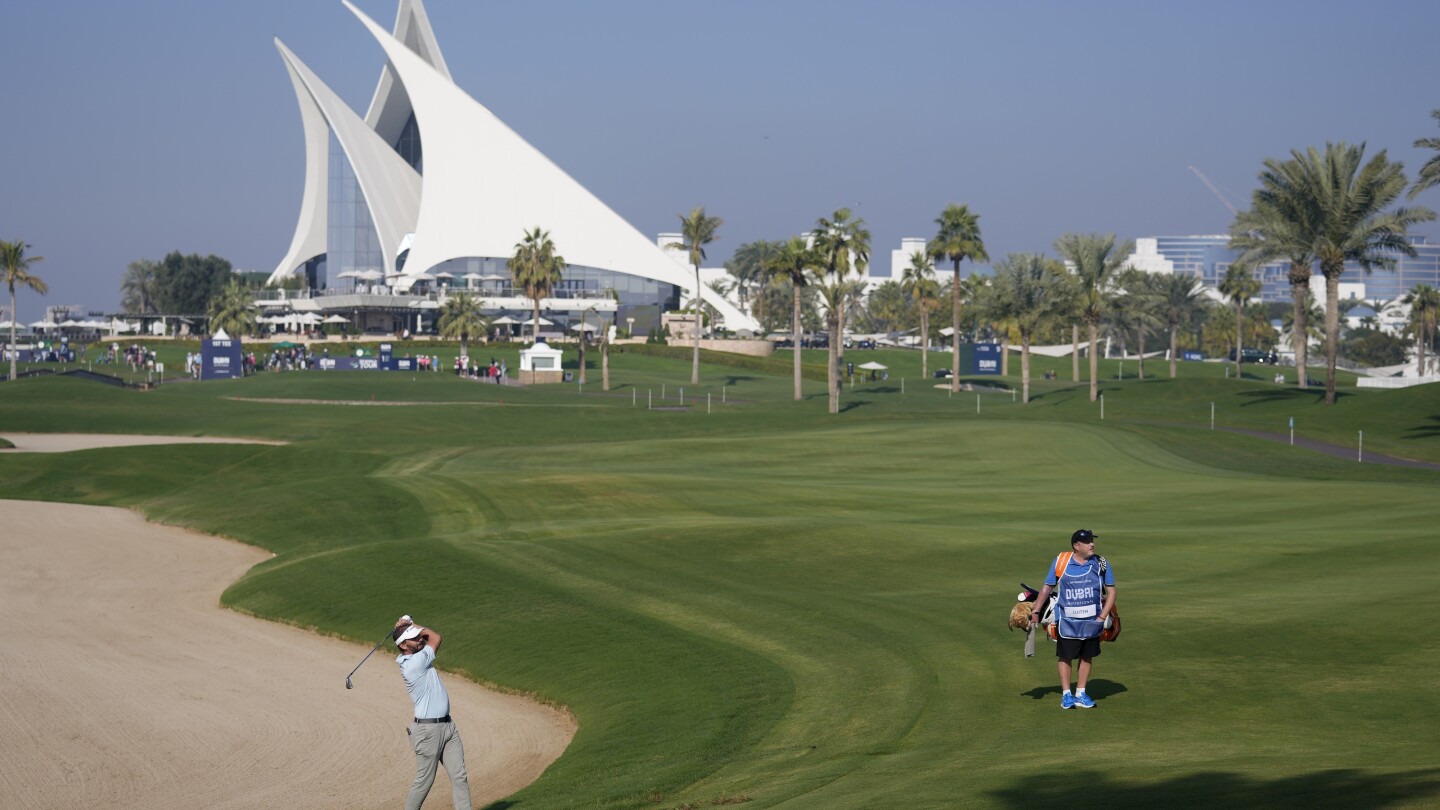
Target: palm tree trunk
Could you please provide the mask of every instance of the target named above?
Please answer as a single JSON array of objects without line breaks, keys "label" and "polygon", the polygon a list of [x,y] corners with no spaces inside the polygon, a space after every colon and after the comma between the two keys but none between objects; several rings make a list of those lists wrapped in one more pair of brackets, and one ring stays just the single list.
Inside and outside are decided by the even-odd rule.
[{"label": "palm tree trunk", "polygon": [[703,309],[701,301],[700,267],[697,261],[695,268],[696,287],[694,305],[695,315],[692,370],[691,385],[699,385],[699,363],[700,337],[703,321]]},{"label": "palm tree trunk", "polygon": [[586,384],[586,332],[582,329],[579,335],[579,366],[578,381],[580,385]]},{"label": "palm tree trunk", "polygon": [[1080,367],[1078,354],[1079,346],[1079,326],[1077,322],[1072,325],[1072,382],[1079,382]]},{"label": "palm tree trunk", "polygon": [[1325,403],[1332,406],[1335,401],[1336,364],[1339,324],[1338,323],[1338,288],[1340,275],[1343,270],[1343,264],[1337,267],[1324,267],[1324,273],[1326,280],[1326,302],[1325,323],[1326,345],[1326,384]]},{"label": "palm tree trunk", "polygon": [[1241,363],[1243,352],[1242,317],[1242,306],[1238,299],[1236,302],[1236,322],[1235,345],[1235,376],[1237,380],[1242,377]]},{"label": "palm tree trunk", "polygon": [[1088,349],[1090,384],[1090,401],[1094,402],[1098,400],[1098,357],[1096,352],[1098,345],[1098,322],[1087,321],[1089,345]]},{"label": "palm tree trunk", "polygon": [[801,352],[802,341],[801,296],[801,288],[797,283],[793,289],[793,334],[792,343],[793,365],[794,400],[799,402],[802,398],[802,375]]},{"label": "palm tree trunk", "polygon": [[1144,367],[1145,353],[1145,336],[1143,331],[1137,332],[1138,354],[1138,379],[1143,381],[1145,377]]},{"label": "palm tree trunk", "polygon": [[827,366],[828,412],[832,414],[838,413],[838,391],[839,377],[837,365],[838,360],[837,349],[837,338],[835,331],[838,321],[838,313],[831,312],[827,319],[831,332],[827,352],[828,359]]},{"label": "palm tree trunk", "polygon": [[1028,333],[1022,333],[1021,337],[1022,349],[1021,361],[1022,393],[1021,400],[1022,404],[1028,404],[1029,399],[1030,381],[1030,342]]},{"label": "palm tree trunk", "polygon": [[1170,326],[1169,363],[1169,374],[1171,379],[1177,378],[1177,330],[1178,324],[1172,323]]},{"label": "palm tree trunk", "polygon": [[602,384],[602,391],[610,391],[610,380],[608,358],[608,339],[602,341],[600,348],[601,352]]},{"label": "palm tree trunk", "polygon": [[960,388],[959,330],[960,320],[960,261],[956,259],[953,263],[954,271],[954,277],[952,287],[952,367],[951,392],[958,392]]},{"label": "palm tree trunk", "polygon": [[1009,337],[1008,333],[1001,333],[999,343],[1001,358],[1001,376],[1008,377],[1008,339]]},{"label": "palm tree trunk", "polygon": [[18,350],[16,346],[17,335],[16,324],[18,317],[16,310],[16,302],[14,285],[12,281],[8,286],[10,298],[10,317],[11,323],[9,345],[10,358],[8,378],[12,382],[17,379],[17,366]]},{"label": "palm tree trunk", "polygon": [[1298,388],[1307,388],[1307,376],[1306,370],[1307,360],[1308,328],[1305,296],[1309,284],[1292,284],[1292,294],[1293,308],[1291,341],[1296,359]]},{"label": "palm tree trunk", "polygon": [[928,313],[924,310],[922,305],[921,317],[922,341],[921,349],[922,351],[922,379],[929,380],[928,365]]}]

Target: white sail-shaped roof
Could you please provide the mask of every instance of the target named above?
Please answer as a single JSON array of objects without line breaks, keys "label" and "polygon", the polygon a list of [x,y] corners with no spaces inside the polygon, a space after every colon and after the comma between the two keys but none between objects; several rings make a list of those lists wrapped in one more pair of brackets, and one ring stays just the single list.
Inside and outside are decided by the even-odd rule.
[{"label": "white sail-shaped roof", "polygon": [[268,283],[275,283],[297,271],[305,262],[327,252],[328,202],[328,128],[323,115],[298,75],[287,60],[286,65],[300,109],[304,134],[306,170],[300,215],[290,247],[271,275]]},{"label": "white sail-shaped roof", "polygon": [[350,164],[367,203],[382,252],[386,276],[393,275],[401,243],[415,223],[421,196],[421,177],[390,145],[377,134],[277,38],[276,45],[293,75],[297,76],[321,112]]},{"label": "white sail-shaped roof", "polygon": [[[617,271],[671,284],[694,292],[694,274],[667,254],[441,73],[346,0],[345,4],[368,29],[381,46],[409,96],[422,136],[426,171],[418,221],[404,271],[411,278],[449,259],[475,256],[508,257],[527,229],[537,226],[548,230],[559,252],[571,264]],[[758,323],[703,285],[699,292],[705,302],[720,312],[731,329],[757,329]],[[408,287],[403,277],[397,286]]]}]

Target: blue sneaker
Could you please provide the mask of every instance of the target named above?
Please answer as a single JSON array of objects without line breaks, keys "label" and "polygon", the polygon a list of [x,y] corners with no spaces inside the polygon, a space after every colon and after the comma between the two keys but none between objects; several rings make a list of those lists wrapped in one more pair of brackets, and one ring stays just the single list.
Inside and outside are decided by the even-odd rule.
[{"label": "blue sneaker", "polygon": [[1077,704],[1074,696],[1068,692],[1062,694],[1061,703],[1061,708],[1067,710],[1072,708]]},{"label": "blue sneaker", "polygon": [[1094,708],[1096,704],[1088,694],[1082,692],[1075,695],[1074,704],[1075,705],[1082,708]]}]

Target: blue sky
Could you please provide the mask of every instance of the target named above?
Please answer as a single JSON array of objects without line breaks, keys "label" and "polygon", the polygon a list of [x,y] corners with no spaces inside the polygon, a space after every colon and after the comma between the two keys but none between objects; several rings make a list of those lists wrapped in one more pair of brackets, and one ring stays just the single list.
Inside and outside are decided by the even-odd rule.
[{"label": "blue sky", "polygon": [[[1440,136],[1429,110],[1439,107],[1440,47],[1433,39],[1440,7],[1430,2],[1208,2],[1200,3],[948,2],[487,2],[428,0],[426,7],[455,81],[647,235],[676,228],[677,215],[699,204],[726,220],[706,264],[719,265],[740,242],[798,234],[841,205],[853,208],[872,230],[875,262],[884,268],[902,236],[931,236],[939,210],[954,201],[976,209],[990,254],[1046,250],[1065,231],[1113,232],[1123,236],[1224,232],[1231,214],[1186,167],[1197,166],[1243,208],[1263,159],[1329,140],[1363,141],[1403,161],[1410,175],[1432,154],[1411,148],[1416,137]],[[0,238],[30,241],[52,294],[21,297],[20,316],[34,321],[47,303],[115,309],[125,264],[175,250],[219,254],[241,268],[270,271],[288,246],[301,198],[303,147],[297,103],[272,39],[278,36],[358,110],[368,105],[384,56],[338,0],[50,0],[12,0],[6,7],[7,44],[0,52],[0,94],[7,106],[0,134]],[[357,6],[387,27],[394,23],[395,0],[358,0]],[[1418,201],[1440,209],[1440,190]]]}]

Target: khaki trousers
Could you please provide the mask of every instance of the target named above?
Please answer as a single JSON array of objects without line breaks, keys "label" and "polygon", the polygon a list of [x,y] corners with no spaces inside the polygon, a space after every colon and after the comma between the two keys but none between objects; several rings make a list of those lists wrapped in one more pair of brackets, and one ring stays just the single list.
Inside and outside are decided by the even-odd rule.
[{"label": "khaki trousers", "polygon": [[451,782],[452,798],[455,810],[472,810],[462,743],[454,722],[441,723],[412,723],[408,729],[410,742],[416,756],[416,774],[406,800],[405,810],[419,810],[432,788],[438,767],[443,765]]}]

